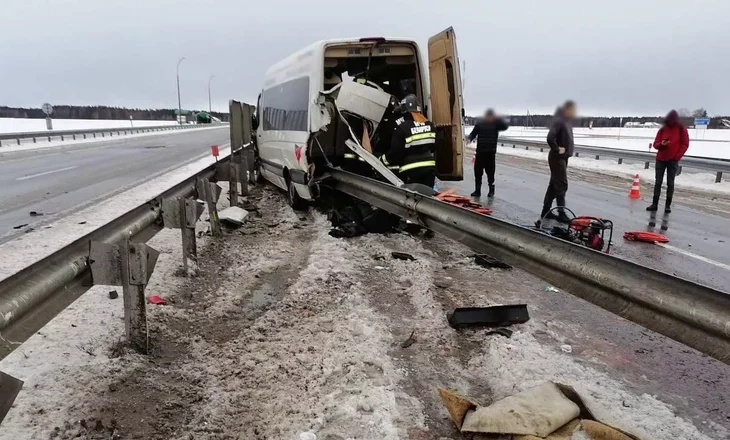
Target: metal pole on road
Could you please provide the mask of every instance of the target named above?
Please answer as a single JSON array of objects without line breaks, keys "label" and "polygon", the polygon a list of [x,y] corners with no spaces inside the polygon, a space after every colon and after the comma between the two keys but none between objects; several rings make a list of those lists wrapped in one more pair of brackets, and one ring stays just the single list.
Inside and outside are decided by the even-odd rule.
[{"label": "metal pole on road", "polygon": [[211,82],[214,77],[215,79],[215,75],[211,75],[208,81],[208,87],[209,107],[209,113],[212,113],[212,109],[211,92]]},{"label": "metal pole on road", "polygon": [[177,64],[176,71],[177,85],[178,107],[178,122],[181,126],[182,124],[181,101],[180,86],[180,81],[179,70],[180,64],[187,58],[183,56],[179,60]]}]

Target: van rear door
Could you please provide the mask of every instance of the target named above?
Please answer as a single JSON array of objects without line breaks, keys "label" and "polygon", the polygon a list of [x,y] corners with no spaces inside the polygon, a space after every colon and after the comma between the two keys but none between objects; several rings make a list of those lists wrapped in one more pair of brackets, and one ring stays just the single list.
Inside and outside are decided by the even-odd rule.
[{"label": "van rear door", "polygon": [[439,134],[436,150],[437,173],[440,180],[463,180],[463,161],[464,139],[462,120],[463,102],[461,76],[454,29],[450,27],[429,39],[428,46],[430,85],[430,93],[432,120]]}]

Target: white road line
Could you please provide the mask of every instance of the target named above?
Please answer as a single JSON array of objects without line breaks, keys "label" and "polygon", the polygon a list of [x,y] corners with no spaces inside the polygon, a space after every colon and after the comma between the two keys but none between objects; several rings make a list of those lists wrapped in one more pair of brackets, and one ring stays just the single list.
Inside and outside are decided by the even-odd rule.
[{"label": "white road line", "polygon": [[24,176],[24,177],[17,178],[16,181],[21,181],[43,176],[60,172],[66,171],[77,168],[77,166],[69,166],[71,167],[67,167],[36,174]]},{"label": "white road line", "polygon": [[671,250],[693,258],[716,266],[730,271],[730,265],[725,264],[693,253],[670,245],[662,243],[654,243],[657,245]]}]

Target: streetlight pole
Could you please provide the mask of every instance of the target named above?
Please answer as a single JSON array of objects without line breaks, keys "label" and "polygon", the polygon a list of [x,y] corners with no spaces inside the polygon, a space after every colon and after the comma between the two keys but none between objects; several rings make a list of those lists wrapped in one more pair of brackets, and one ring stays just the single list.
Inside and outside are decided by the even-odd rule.
[{"label": "streetlight pole", "polygon": [[180,90],[180,81],[179,70],[180,64],[187,58],[185,57],[181,57],[178,62],[176,68],[177,84],[178,106],[178,122],[181,126],[182,124],[181,99]]},{"label": "streetlight pole", "polygon": [[208,85],[209,105],[209,114],[213,115],[212,114],[212,110],[211,91],[211,82],[215,75],[211,75],[208,81]]}]

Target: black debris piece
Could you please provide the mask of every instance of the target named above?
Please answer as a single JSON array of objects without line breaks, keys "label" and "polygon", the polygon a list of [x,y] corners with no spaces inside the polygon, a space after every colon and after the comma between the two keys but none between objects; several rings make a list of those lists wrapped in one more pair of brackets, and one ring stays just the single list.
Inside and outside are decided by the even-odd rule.
[{"label": "black debris piece", "polygon": [[489,268],[512,269],[512,266],[485,254],[477,254],[473,256],[475,263],[483,267]]},{"label": "black debris piece", "polygon": [[392,257],[399,260],[410,261],[414,261],[415,259],[416,258],[411,255],[406,253],[398,252],[392,252]]},{"label": "black debris piece", "polygon": [[457,308],[452,313],[447,316],[448,321],[451,327],[456,328],[461,328],[474,326],[501,327],[517,324],[521,324],[529,320],[529,315],[526,304],[519,304],[515,305],[506,305],[487,307],[479,307]]},{"label": "black debris piece", "polygon": [[86,221],[83,221],[78,223],[79,225],[83,225],[87,223]]},{"label": "black debris piece", "polygon": [[404,341],[401,345],[402,348],[407,348],[414,344],[417,341],[415,337],[415,330],[410,334],[409,338]]},{"label": "black debris piece", "polygon": [[110,290],[108,294],[110,299],[117,299],[118,297],[118,292],[116,290],[112,290],[111,292]]},{"label": "black debris piece", "polygon": [[19,224],[21,225],[14,226],[13,229],[21,229],[29,225],[27,224]]},{"label": "black debris piece", "polygon": [[29,215],[33,217],[38,216],[42,216],[44,215],[43,212],[37,211],[30,211]]},{"label": "black debris piece", "polygon": [[507,328],[497,328],[497,329],[486,332],[486,335],[490,335],[495,334],[501,335],[507,338],[511,338],[513,331]]}]

